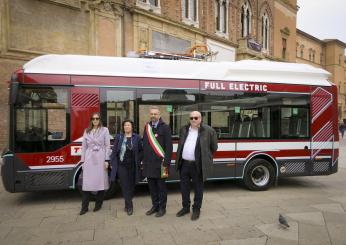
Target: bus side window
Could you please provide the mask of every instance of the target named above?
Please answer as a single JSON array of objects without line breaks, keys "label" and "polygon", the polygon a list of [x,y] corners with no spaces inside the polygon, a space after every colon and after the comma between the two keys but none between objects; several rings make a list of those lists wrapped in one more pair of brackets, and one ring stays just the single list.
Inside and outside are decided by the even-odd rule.
[{"label": "bus side window", "polygon": [[301,138],[308,137],[309,135],[309,128],[308,123],[309,109],[307,108],[287,107],[283,107],[285,108],[281,108],[281,137],[284,138]]},{"label": "bus side window", "polygon": [[154,105],[160,107],[161,117],[166,123],[170,125],[171,130],[173,138],[178,138],[181,127],[186,126],[189,122],[189,114],[190,112],[198,109],[196,103],[198,90],[170,89],[138,89],[137,92],[139,123],[139,129],[142,136],[144,126],[146,122],[150,121],[149,114],[149,110],[150,106]]}]

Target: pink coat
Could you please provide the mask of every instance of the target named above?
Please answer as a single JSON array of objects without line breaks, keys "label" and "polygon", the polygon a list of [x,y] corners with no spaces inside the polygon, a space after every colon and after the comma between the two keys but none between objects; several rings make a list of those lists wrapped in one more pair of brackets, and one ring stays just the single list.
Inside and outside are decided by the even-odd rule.
[{"label": "pink coat", "polygon": [[105,168],[105,161],[109,160],[110,146],[110,137],[108,128],[104,127],[100,127],[94,134],[92,131],[88,134],[85,130],[83,137],[82,150],[81,161],[85,163],[83,163],[83,176],[82,191],[92,191],[107,190],[109,187],[108,172]]}]

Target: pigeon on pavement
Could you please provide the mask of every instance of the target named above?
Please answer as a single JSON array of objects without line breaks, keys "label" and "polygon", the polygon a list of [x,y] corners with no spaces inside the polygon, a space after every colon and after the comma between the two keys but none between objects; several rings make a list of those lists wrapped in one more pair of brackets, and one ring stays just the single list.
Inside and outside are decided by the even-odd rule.
[{"label": "pigeon on pavement", "polygon": [[285,217],[280,214],[279,215],[279,219],[278,219],[281,226],[285,228],[286,229],[290,227]]}]

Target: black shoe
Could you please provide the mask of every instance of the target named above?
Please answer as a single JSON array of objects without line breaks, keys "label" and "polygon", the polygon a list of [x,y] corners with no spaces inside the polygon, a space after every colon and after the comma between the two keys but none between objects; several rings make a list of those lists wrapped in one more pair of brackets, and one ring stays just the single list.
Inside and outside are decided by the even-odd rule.
[{"label": "black shoe", "polygon": [[155,215],[155,217],[161,217],[165,215],[166,211],[166,209],[159,209],[159,210]]},{"label": "black shoe", "polygon": [[190,213],[190,209],[188,208],[182,208],[178,213],[177,211],[176,217],[181,217],[189,213]]},{"label": "black shoe", "polygon": [[149,215],[148,216],[153,214],[157,212],[158,212],[158,208],[154,207],[153,207],[145,213],[147,214],[145,215]]},{"label": "black shoe", "polygon": [[129,216],[133,214],[133,208],[128,208],[127,211],[127,215]]},{"label": "black shoe", "polygon": [[82,210],[84,209],[82,209],[79,214],[82,215],[83,215],[88,212],[88,209]]},{"label": "black shoe", "polygon": [[95,212],[99,211],[102,207],[103,206],[95,206],[93,210],[93,212]]},{"label": "black shoe", "polygon": [[193,210],[193,212],[191,216],[191,220],[194,221],[198,219],[199,219],[200,213],[200,209],[197,209]]}]

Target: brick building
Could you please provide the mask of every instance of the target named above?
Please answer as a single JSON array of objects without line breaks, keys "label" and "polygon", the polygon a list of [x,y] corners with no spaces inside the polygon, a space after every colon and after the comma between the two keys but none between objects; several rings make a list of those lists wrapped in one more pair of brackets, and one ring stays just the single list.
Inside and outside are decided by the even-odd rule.
[{"label": "brick building", "polygon": [[[305,58],[296,57],[298,43],[305,38],[307,43],[316,45],[315,60],[319,59],[319,47],[324,48],[323,54],[326,63],[322,67],[332,72],[334,78],[343,85],[339,87],[343,92],[345,79],[341,79],[338,74],[335,78],[334,73],[340,73],[340,66],[327,65],[334,58],[329,58],[330,53],[336,53],[334,45],[341,49],[345,48],[343,43],[337,40],[323,41],[318,41],[296,30],[297,4],[296,0],[1,0],[0,5],[0,73],[0,106],[1,116],[0,125],[3,130],[0,136],[0,149],[7,145],[8,133],[8,108],[7,103],[8,99],[7,82],[12,72],[19,68],[22,64],[36,56],[49,53],[98,55],[113,56],[125,56],[129,51],[144,50],[153,50],[165,52],[183,52],[197,44],[206,44],[218,55],[213,59],[217,61],[224,60],[232,61],[244,59],[265,59],[294,62],[306,62]],[[345,113],[344,97],[340,97],[341,111]],[[345,68],[343,74],[345,78]]]},{"label": "brick building", "polygon": [[296,57],[296,62],[301,63],[305,63],[310,64],[316,67],[322,68],[330,72],[331,74],[330,80],[334,82],[338,86],[339,92],[338,100],[339,120],[346,118],[346,108],[345,104],[346,98],[345,94],[346,86],[345,88],[346,78],[345,74],[346,70],[345,63],[345,58],[344,51],[345,53],[346,44],[338,40],[334,39],[321,40],[304,32],[301,30],[297,29]]}]

